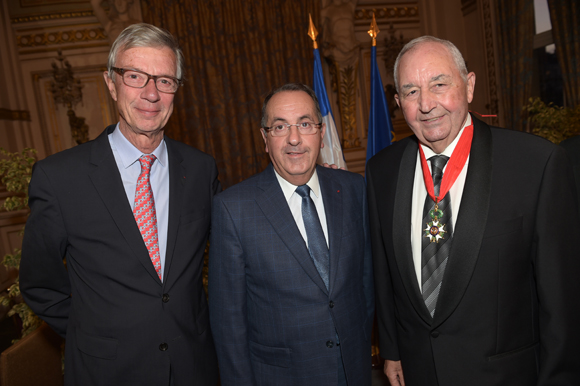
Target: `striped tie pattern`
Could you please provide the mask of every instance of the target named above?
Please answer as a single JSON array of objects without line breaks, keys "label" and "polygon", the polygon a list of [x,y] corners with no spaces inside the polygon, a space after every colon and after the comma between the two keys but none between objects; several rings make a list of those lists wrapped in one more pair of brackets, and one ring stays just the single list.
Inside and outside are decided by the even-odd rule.
[{"label": "striped tie pattern", "polygon": [[[445,237],[437,242],[431,242],[429,238],[422,235],[422,296],[432,318],[434,316],[436,305],[451,247],[453,230],[452,224],[451,205],[450,196],[448,192],[443,199],[439,202],[438,208],[443,211],[443,216],[439,220],[440,223],[445,225],[445,229],[448,233]],[[438,196],[443,175],[443,169],[449,158],[441,155],[437,155],[430,158],[435,195]],[[423,215],[423,227],[432,220],[428,212],[434,209],[435,203],[428,194],[426,198]]]},{"label": "striped tie pattern", "polygon": [[153,154],[148,155],[142,155],[139,160],[141,167],[141,171],[137,183],[133,213],[142,236],[149,253],[150,258],[159,277],[161,280],[161,266],[159,250],[157,225],[155,205],[153,193],[150,182],[150,176],[151,168],[156,158]]}]

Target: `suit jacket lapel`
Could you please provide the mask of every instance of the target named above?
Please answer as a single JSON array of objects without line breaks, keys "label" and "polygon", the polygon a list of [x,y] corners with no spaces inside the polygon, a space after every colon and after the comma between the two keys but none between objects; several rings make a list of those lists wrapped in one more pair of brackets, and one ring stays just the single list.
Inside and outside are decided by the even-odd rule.
[{"label": "suit jacket lapel", "polygon": [[329,292],[332,293],[337,275],[338,264],[340,255],[340,243],[342,236],[343,210],[344,210],[343,201],[343,196],[341,184],[336,180],[331,177],[331,171],[319,166],[317,168],[323,200],[328,231],[330,258],[330,263]]},{"label": "suit jacket lapel", "polygon": [[414,265],[411,243],[411,214],[413,190],[415,170],[417,160],[418,144],[416,139],[409,142],[402,156],[399,168],[393,215],[392,233],[393,237],[393,245],[398,268],[408,296],[417,312],[423,319],[426,323],[431,324],[431,317],[426,307],[421,294]]},{"label": "suit jacket lapel", "polygon": [[107,136],[114,131],[116,125],[111,125],[97,138],[93,142],[91,151],[90,160],[94,167],[89,176],[119,230],[132,249],[135,255],[147,271],[159,284],[161,283],[150,259],[149,254],[135,220],[131,208],[129,204],[116,162]]},{"label": "suit jacket lapel", "polygon": [[326,293],[328,293],[327,289],[314,264],[290,210],[281,188],[276,178],[272,164],[270,164],[265,171],[260,174],[258,184],[258,188],[263,191],[255,198],[256,202],[270,223],[273,229],[278,235],[289,250],[313,281]]},{"label": "suit jacket lapel", "polygon": [[167,284],[168,275],[173,257],[173,253],[175,246],[178,228],[180,220],[180,216],[183,206],[183,198],[185,171],[185,167],[182,163],[183,159],[181,155],[173,145],[173,141],[169,138],[165,137],[167,147],[169,163],[169,214],[168,221],[167,244],[165,259],[164,274],[163,284],[167,289]]},{"label": "suit jacket lapel", "polygon": [[474,271],[486,226],[490,201],[492,172],[492,143],[491,132],[488,125],[472,117],[474,122],[474,134],[469,159],[468,171],[457,220],[454,229],[453,241],[440,292],[433,321],[432,327],[435,328],[446,320],[458,305],[468,285]]}]

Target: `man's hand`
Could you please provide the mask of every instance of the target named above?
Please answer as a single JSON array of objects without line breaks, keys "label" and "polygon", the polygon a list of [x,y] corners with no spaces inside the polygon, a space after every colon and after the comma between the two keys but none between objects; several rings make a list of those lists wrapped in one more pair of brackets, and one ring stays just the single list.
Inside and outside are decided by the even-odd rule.
[{"label": "man's hand", "polygon": [[[324,163],[321,165],[327,168],[338,169],[338,166],[335,164],[329,165],[328,163]],[[343,167],[339,169],[343,170],[347,170]]]},{"label": "man's hand", "polygon": [[402,369],[400,361],[385,360],[384,367],[384,372],[390,382],[391,386],[405,386],[405,383]]}]

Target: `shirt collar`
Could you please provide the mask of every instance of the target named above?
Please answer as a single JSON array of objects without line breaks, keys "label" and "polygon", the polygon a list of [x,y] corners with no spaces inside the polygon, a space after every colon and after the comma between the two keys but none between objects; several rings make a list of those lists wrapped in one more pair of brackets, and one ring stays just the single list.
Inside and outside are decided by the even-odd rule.
[{"label": "shirt collar", "polygon": [[[472,123],[472,119],[469,113],[468,115],[466,121],[459,133],[451,144],[440,154],[448,157],[452,157],[451,156],[460,138],[463,133],[464,129]],[[437,154],[430,148],[422,144],[421,145],[425,155],[426,160]]]},{"label": "shirt collar", "polygon": [[[119,128],[119,122],[111,135],[112,142],[117,151],[124,168],[126,169],[139,160],[143,153],[127,140]],[[167,151],[164,139],[161,142],[158,146],[151,154],[154,154],[159,164],[164,167],[167,165]]]},{"label": "shirt collar", "polygon": [[[281,187],[287,202],[288,202],[298,186],[292,184],[286,180],[277,173],[275,169],[274,170],[275,174],[278,181]],[[320,197],[320,186],[318,178],[316,168],[313,174],[309,181],[305,184],[308,185],[317,198]]]}]

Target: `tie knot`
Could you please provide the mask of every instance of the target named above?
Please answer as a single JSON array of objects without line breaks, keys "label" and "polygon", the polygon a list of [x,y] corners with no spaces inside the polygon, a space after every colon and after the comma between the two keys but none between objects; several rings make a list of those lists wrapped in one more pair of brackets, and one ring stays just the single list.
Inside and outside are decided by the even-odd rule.
[{"label": "tie knot", "polygon": [[296,192],[303,198],[311,196],[310,195],[310,187],[307,185],[301,185],[296,188]]},{"label": "tie knot", "polygon": [[442,175],[443,169],[448,161],[449,157],[442,155],[436,155],[429,158],[430,162],[431,162],[432,176],[438,175],[438,176]]},{"label": "tie knot", "polygon": [[141,169],[144,170],[150,171],[152,165],[156,159],[155,155],[151,154],[147,154],[149,155],[143,155],[139,158],[140,166],[141,164]]}]

